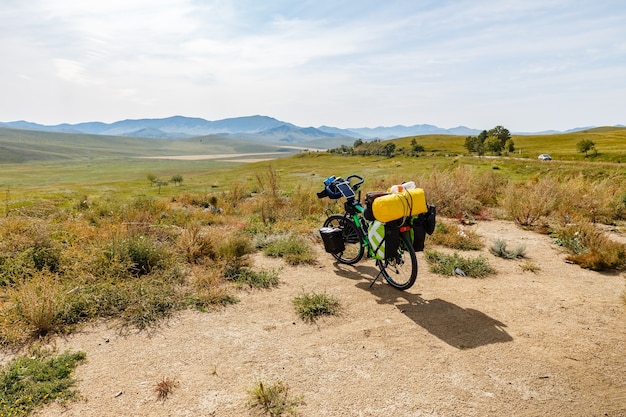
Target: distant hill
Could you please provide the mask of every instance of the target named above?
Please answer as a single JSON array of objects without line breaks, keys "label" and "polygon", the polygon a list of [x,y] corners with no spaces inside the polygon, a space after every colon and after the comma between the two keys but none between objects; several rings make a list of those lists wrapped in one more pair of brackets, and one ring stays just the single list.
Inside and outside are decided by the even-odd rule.
[{"label": "distant hill", "polygon": [[73,133],[165,139],[180,139],[212,134],[224,136],[231,136],[257,142],[304,144],[311,141],[329,140],[329,142],[350,144],[356,139],[388,139],[400,137],[433,134],[471,135],[478,134],[479,130],[461,126],[456,128],[446,129],[426,124],[406,126],[342,129],[328,126],[312,127],[300,127],[288,122],[281,121],[271,117],[258,115],[210,121],[200,118],[179,116],[157,119],[129,119],[112,123],[92,122],[74,124],[46,125],[23,121],[0,123],[0,127],[64,133]]},{"label": "distant hill", "polygon": [[0,128],[0,163],[22,163],[32,161],[73,160],[122,158],[152,156],[220,154],[259,153],[280,153],[291,154],[298,151],[283,146],[216,135],[205,135],[182,139],[158,139],[146,137],[142,138],[121,136],[58,132],[49,132],[38,130]]},{"label": "distant hill", "polygon": [[[389,127],[381,126],[374,128],[365,127],[342,129],[330,126],[310,127],[302,127],[267,116],[255,115],[211,121],[200,118],[177,116],[155,119],[128,119],[112,123],[92,122],[74,124],[44,125],[26,121],[0,122],[0,127],[51,132],[114,136],[177,140],[207,135],[214,135],[237,138],[253,142],[279,144],[287,144],[311,147],[322,147],[341,144],[351,145],[356,139],[370,140],[375,139],[384,140],[412,136],[435,135],[446,135],[467,136],[480,134],[481,130],[462,126],[451,128],[442,128],[428,124],[418,124],[410,126],[398,125]],[[531,133],[515,133],[528,135],[565,133],[556,131],[546,131]],[[593,127],[571,129],[565,132],[574,132],[589,129]]]}]

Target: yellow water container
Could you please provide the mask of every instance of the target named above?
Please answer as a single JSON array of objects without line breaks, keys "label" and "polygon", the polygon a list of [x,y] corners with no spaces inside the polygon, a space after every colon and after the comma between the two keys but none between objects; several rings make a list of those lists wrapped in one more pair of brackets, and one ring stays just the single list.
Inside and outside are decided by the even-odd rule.
[{"label": "yellow water container", "polygon": [[374,218],[382,222],[387,222],[428,212],[424,191],[422,188],[416,188],[379,197],[374,200],[372,207]]}]

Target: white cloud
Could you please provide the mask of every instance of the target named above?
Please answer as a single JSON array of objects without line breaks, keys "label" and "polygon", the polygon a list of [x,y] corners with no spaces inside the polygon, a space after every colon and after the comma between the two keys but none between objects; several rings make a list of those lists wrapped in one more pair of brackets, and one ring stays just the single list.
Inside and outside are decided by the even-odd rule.
[{"label": "white cloud", "polygon": [[[625,123],[618,112],[601,104],[593,108],[572,103],[571,91],[579,93],[578,100],[599,103],[624,88],[626,57],[625,6],[617,0],[583,3],[572,0],[534,0],[522,2],[486,0],[424,3],[405,0],[348,2],[271,0],[260,2],[249,0],[133,0],[79,3],[72,0],[35,0],[27,2],[9,2],[0,13],[0,23],[6,32],[0,43],[4,56],[0,68],[0,87],[10,96],[38,95],[36,103],[25,99],[3,100],[13,105],[0,104],[0,120],[27,119],[43,123],[70,122],[186,114],[213,119],[251,114],[266,114],[303,125],[333,124],[341,127],[367,125],[431,123],[447,127],[463,124],[478,128],[491,127],[487,120],[507,118],[521,130],[573,127],[583,107],[590,116],[605,121],[607,114],[615,118],[614,123]],[[547,119],[554,105],[563,111]]]}]

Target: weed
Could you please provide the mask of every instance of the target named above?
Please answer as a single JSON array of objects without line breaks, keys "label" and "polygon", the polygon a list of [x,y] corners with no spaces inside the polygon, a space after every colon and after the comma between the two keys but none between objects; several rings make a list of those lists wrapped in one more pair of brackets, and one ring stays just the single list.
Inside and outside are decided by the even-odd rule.
[{"label": "weed", "polygon": [[525,245],[520,245],[511,250],[506,249],[507,244],[504,240],[500,239],[496,239],[490,248],[490,252],[494,255],[506,259],[514,259],[523,258],[525,255]]},{"label": "weed", "polygon": [[458,225],[447,222],[439,221],[436,225],[434,233],[429,238],[429,242],[440,245],[459,250],[477,250],[482,249],[483,245],[478,234],[472,230],[463,230]]},{"label": "weed", "polygon": [[191,223],[181,234],[177,242],[177,245],[179,249],[185,256],[188,262],[193,263],[197,263],[206,258],[213,259],[216,257],[214,245],[209,233],[203,231],[198,223]]},{"label": "weed", "polygon": [[57,275],[53,274],[48,271],[41,271],[33,273],[32,277],[27,277],[17,286],[11,292],[10,298],[15,301],[15,313],[32,331],[35,336],[43,336],[54,330],[58,323],[58,316],[64,303],[64,293],[61,291]]},{"label": "weed", "polygon": [[227,268],[237,270],[247,267],[249,263],[248,255],[253,252],[253,248],[248,236],[238,233],[236,233],[229,236],[224,236],[217,247],[217,254],[226,264]]},{"label": "weed", "polygon": [[531,262],[527,260],[527,261],[519,265],[522,271],[525,272],[531,272],[535,273],[540,270],[540,267]]},{"label": "weed", "polygon": [[566,227],[559,229],[555,234],[556,238],[554,243],[566,248],[571,253],[566,259],[577,264],[584,268],[598,271],[609,270],[622,270],[626,268],[626,245],[609,239],[607,235],[592,224],[587,223],[574,226]]},{"label": "weed", "polygon": [[293,299],[293,303],[296,309],[298,316],[303,320],[309,322],[315,322],[320,316],[331,315],[337,315],[341,310],[341,306],[339,300],[335,297],[324,292],[320,293],[304,293]]},{"label": "weed", "polygon": [[158,400],[165,401],[173,391],[179,385],[178,381],[172,379],[165,377],[155,384],[154,391],[156,394]]},{"label": "weed", "polygon": [[484,277],[496,272],[488,263],[487,259],[482,256],[475,258],[465,258],[456,253],[449,255],[436,251],[425,251],[425,256],[427,261],[430,265],[432,272],[444,275],[453,276],[461,271],[469,277]]},{"label": "weed", "polygon": [[264,289],[277,286],[279,281],[278,271],[274,270],[257,272],[247,268],[232,269],[226,268],[224,271],[224,277],[233,282],[239,287],[259,288]]},{"label": "weed", "polygon": [[286,234],[273,237],[267,238],[263,251],[265,255],[273,257],[282,257],[289,265],[308,264],[314,264],[317,258],[312,246],[308,240],[301,235],[291,234]]},{"label": "weed", "polygon": [[519,184],[512,184],[507,188],[501,201],[501,204],[506,213],[520,226],[532,228],[532,227],[541,226],[540,222],[546,221],[548,216],[556,209],[561,199],[562,193],[558,183],[549,178],[533,181],[529,181]]},{"label": "weed", "polygon": [[74,369],[86,359],[86,354],[82,352],[72,353],[66,352],[58,356],[51,356],[48,352],[40,351],[35,356],[27,357],[19,357],[0,368],[0,416],[25,416],[29,414],[35,409],[53,401],[66,401],[75,397],[78,393],[72,389],[76,381],[72,378]]},{"label": "weed", "polygon": [[297,415],[296,407],[303,403],[303,397],[291,397],[289,393],[289,387],[280,380],[268,385],[260,381],[256,386],[249,390],[250,399],[249,406],[252,409],[258,409],[262,414],[274,417],[279,417],[286,413],[293,416]]}]

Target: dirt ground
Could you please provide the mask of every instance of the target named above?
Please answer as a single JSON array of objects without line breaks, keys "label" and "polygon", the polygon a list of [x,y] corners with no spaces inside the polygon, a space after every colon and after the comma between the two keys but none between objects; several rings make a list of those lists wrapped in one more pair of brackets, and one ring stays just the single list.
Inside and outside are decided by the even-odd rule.
[{"label": "dirt ground", "polygon": [[[183,311],[153,332],[122,336],[111,323],[103,323],[56,342],[57,350],[86,351],[89,362],[78,367],[75,375],[83,398],[65,407],[55,404],[35,414],[39,416],[250,416],[248,390],[261,381],[287,383],[293,396],[302,396],[304,403],[297,408],[300,416],[626,416],[626,307],[621,299],[626,283],[624,274],[592,272],[565,262],[565,257],[548,236],[521,230],[510,223],[492,220],[472,226],[489,247],[495,238],[504,239],[511,248],[524,243],[528,260],[541,269],[536,272],[522,272],[519,261],[503,260],[483,251],[498,273],[488,278],[444,277],[431,273],[421,253],[417,255],[421,267],[416,285],[403,293],[379,281],[370,289],[370,280],[376,272],[372,263],[365,260],[353,267],[333,263],[333,259],[321,250],[318,265],[289,267],[279,259],[255,256],[256,267],[267,269],[281,268],[281,286],[270,290],[241,291],[239,303],[214,312]],[[341,300],[344,314],[307,324],[297,317],[291,300],[303,292],[326,292]],[[164,402],[157,399],[154,386],[166,376],[179,384]],[[478,256],[470,251],[463,256]]]}]

